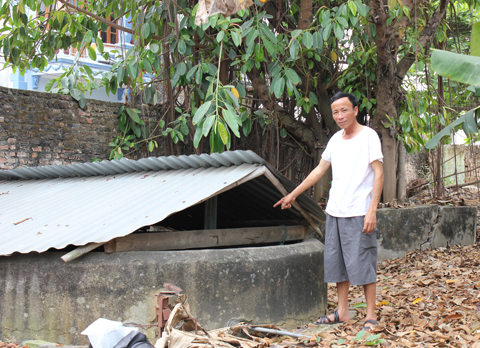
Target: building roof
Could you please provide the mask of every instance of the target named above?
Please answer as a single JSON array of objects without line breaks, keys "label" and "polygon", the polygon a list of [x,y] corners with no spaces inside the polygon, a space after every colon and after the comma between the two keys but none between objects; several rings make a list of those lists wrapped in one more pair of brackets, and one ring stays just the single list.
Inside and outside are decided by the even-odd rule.
[{"label": "building roof", "polygon": [[[100,243],[129,234],[142,227],[155,224],[180,211],[191,209],[212,197],[227,192],[235,202],[230,209],[226,206],[219,207],[219,215],[222,210],[226,216],[229,210],[237,209],[231,216],[247,214],[241,207],[252,208],[255,202],[267,207],[283,196],[264,175],[271,173],[289,190],[293,189],[293,184],[252,151],[233,151],[220,154],[160,157],[135,160],[127,159],[68,165],[56,165],[0,171],[0,255],[9,255],[13,253],[43,252],[51,248],[62,249],[69,245],[81,246],[93,242]],[[305,194],[296,199],[314,220],[323,221],[325,216],[316,202]],[[282,211],[277,208],[263,214],[273,219],[286,214],[292,219],[301,220],[302,216],[296,210]],[[251,211],[250,215],[257,214],[261,219],[262,213]],[[238,192],[246,182],[243,195]]]}]

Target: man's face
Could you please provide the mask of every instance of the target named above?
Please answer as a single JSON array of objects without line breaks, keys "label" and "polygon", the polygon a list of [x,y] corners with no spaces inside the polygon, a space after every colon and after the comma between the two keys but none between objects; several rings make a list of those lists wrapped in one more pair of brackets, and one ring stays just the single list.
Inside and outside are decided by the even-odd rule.
[{"label": "man's face", "polygon": [[356,123],[356,117],[358,113],[358,107],[354,108],[352,104],[348,98],[344,97],[334,101],[331,105],[333,117],[338,126],[342,129],[347,129]]}]

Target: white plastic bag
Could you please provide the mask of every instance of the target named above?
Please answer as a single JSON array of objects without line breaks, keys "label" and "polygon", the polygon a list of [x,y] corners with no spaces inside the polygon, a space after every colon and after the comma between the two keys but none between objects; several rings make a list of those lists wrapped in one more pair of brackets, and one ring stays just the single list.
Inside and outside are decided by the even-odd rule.
[{"label": "white plastic bag", "polygon": [[102,318],[99,318],[94,322],[87,327],[81,334],[88,336],[90,342],[93,348],[112,348],[124,337],[133,331],[138,331],[137,328],[128,327],[124,327],[121,322],[114,321]]}]

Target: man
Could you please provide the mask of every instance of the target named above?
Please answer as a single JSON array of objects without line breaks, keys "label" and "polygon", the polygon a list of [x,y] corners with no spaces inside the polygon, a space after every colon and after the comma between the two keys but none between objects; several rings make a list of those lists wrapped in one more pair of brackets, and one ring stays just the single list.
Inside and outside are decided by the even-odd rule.
[{"label": "man", "polygon": [[281,205],[281,209],[288,209],[299,195],[313,185],[324,175],[328,168],[332,165],[332,186],[330,190],[326,211],[327,215],[324,257],[324,266],[325,282],[336,283],[338,295],[338,309],[333,313],[319,317],[315,325],[340,323],[351,319],[348,308],[348,294],[350,285],[363,285],[367,306],[367,312],[363,328],[368,331],[377,325],[375,313],[377,249],[376,242],[376,213],[383,186],[383,158],[379,137],[375,131],[358,123],[356,118],[358,111],[356,96],[349,93],[339,92],[331,98],[332,115],[341,130],[335,133],[328,143],[319,164],[296,189],[276,203],[274,207]]}]

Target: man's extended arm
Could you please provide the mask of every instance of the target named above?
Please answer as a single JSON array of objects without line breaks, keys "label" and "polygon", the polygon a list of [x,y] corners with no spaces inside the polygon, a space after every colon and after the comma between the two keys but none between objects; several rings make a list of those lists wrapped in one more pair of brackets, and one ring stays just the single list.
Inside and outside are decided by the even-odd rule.
[{"label": "man's extended arm", "polygon": [[322,158],[319,164],[307,177],[307,178],[288,195],[284,197],[275,204],[274,207],[281,205],[281,209],[286,209],[290,208],[293,203],[298,196],[312,186],[317,182],[318,182],[328,169],[330,167],[331,163],[327,161]]},{"label": "man's extended arm", "polygon": [[377,160],[371,163],[372,168],[374,173],[374,181],[373,186],[372,197],[368,211],[366,215],[365,215],[363,232],[368,234],[373,231],[376,227],[377,221],[376,217],[377,207],[380,200],[383,187],[384,179],[383,166],[382,162]]}]

